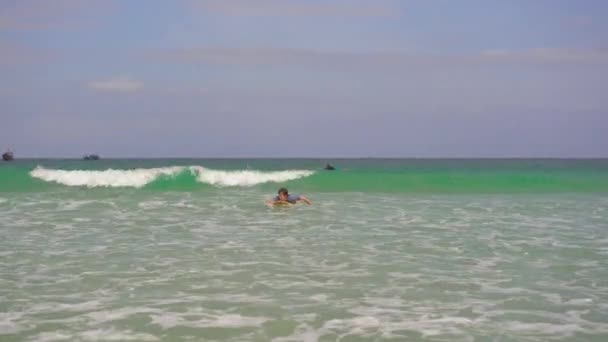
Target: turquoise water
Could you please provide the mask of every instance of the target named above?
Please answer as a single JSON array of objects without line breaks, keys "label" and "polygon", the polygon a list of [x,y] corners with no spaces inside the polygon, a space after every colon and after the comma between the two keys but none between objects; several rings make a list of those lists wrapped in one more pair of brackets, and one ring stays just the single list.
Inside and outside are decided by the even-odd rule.
[{"label": "turquoise water", "polygon": [[207,191],[210,187],[227,186],[254,186],[258,189],[273,190],[277,183],[285,183],[302,191],[325,192],[473,193],[487,193],[608,192],[608,159],[588,160],[568,160],[550,159],[540,160],[520,159],[492,160],[356,159],[331,161],[338,167],[338,172],[329,172],[321,170],[324,160],[290,159],[277,160],[267,159],[236,160],[224,159],[201,160],[193,159],[151,159],[147,160],[107,160],[94,162],[74,160],[29,160],[0,164],[0,191],[43,191],[67,186],[143,188],[161,190]]},{"label": "turquoise water", "polygon": [[[253,341],[602,341],[608,340],[608,161],[596,160],[330,160],[340,170],[333,172],[320,170],[326,160],[105,160],[98,162],[47,160],[25,160],[0,165],[0,341],[182,340]],[[272,209],[262,203],[281,186],[308,196],[315,204]]]}]

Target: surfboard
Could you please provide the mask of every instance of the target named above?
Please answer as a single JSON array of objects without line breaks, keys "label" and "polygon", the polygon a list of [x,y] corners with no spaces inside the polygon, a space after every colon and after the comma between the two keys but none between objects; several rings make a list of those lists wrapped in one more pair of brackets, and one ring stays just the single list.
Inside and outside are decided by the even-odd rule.
[{"label": "surfboard", "polygon": [[273,206],[277,207],[281,207],[291,206],[295,205],[291,203],[286,201],[275,201],[273,204]]}]

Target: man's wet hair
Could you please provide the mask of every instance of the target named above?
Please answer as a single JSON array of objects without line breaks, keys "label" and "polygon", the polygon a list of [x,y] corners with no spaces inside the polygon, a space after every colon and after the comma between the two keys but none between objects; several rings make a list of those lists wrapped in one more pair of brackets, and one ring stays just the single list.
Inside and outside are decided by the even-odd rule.
[{"label": "man's wet hair", "polygon": [[278,190],[278,194],[283,194],[288,195],[288,191],[287,188],[281,188]]}]

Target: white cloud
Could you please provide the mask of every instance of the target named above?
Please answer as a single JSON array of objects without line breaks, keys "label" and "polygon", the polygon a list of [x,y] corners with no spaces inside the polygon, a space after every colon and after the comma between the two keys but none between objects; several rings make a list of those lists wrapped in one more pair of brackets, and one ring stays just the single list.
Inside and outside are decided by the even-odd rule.
[{"label": "white cloud", "polygon": [[96,81],[92,81],[87,84],[88,88],[98,91],[113,92],[135,92],[143,89],[143,83],[129,78],[122,77],[112,78],[112,79]]}]

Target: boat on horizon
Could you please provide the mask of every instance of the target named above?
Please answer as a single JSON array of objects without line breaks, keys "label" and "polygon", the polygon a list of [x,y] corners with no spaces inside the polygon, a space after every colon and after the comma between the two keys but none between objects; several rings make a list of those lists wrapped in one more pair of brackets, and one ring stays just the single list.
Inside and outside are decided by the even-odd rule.
[{"label": "boat on horizon", "polygon": [[98,160],[100,159],[99,155],[95,154],[88,154],[83,157],[84,160]]},{"label": "boat on horizon", "polygon": [[14,160],[14,156],[13,152],[9,150],[2,154],[2,159],[5,161],[12,161]]}]

